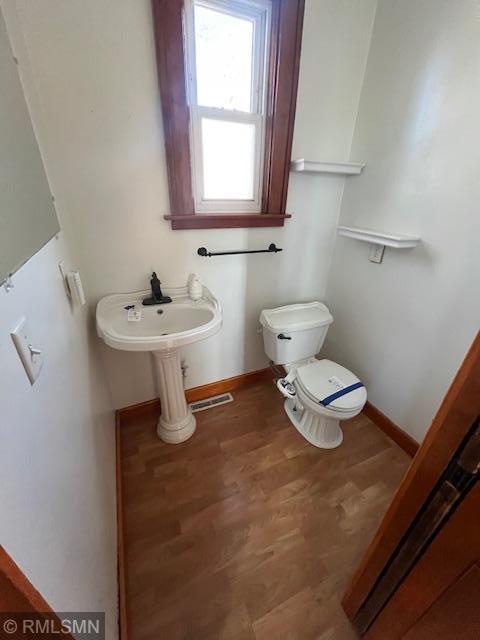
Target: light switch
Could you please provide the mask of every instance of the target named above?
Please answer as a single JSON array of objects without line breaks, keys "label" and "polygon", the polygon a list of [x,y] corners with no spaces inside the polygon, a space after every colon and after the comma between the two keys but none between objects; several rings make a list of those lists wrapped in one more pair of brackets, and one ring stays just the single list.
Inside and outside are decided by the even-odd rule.
[{"label": "light switch", "polygon": [[30,331],[26,319],[23,317],[16,328],[11,333],[12,338],[28,377],[32,385],[38,377],[43,364],[43,355],[42,350],[38,348],[38,345],[32,342]]}]

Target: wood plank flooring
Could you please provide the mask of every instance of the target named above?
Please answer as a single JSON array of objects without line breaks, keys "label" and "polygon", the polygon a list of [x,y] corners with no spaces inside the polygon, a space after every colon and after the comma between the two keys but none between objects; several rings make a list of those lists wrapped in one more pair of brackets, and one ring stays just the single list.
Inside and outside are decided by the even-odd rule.
[{"label": "wood plank flooring", "polygon": [[197,431],[189,441],[180,445],[164,445],[155,434],[156,417],[148,416],[122,425],[122,473],[124,493],[129,640],[348,640],[356,637],[339,603],[348,580],[376,528],[411,459],[363,415],[344,423],[344,444],[334,451],[314,449],[298,434],[285,415],[281,398],[271,381],[236,391],[234,403],[197,413]]}]

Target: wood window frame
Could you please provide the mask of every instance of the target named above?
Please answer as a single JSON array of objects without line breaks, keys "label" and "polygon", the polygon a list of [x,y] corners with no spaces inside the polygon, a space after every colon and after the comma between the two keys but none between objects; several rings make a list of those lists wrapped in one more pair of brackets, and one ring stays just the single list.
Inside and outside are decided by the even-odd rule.
[{"label": "wood window frame", "polygon": [[184,0],[152,0],[153,21],[164,130],[166,157],[171,213],[163,217],[170,221],[173,229],[280,227],[291,215],[286,213],[286,205],[296,104],[305,0],[272,0],[272,15],[267,82],[265,149],[263,169],[262,213],[195,213],[192,178],[189,115],[184,48],[183,15]]}]

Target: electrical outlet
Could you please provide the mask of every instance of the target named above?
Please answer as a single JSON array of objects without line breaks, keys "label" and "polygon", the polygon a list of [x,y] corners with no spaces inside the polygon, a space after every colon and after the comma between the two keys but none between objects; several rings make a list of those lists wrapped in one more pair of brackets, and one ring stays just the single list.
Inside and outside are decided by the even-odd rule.
[{"label": "electrical outlet", "polygon": [[23,317],[16,328],[11,332],[11,336],[31,384],[33,385],[40,373],[43,363],[43,353],[38,347],[32,343],[30,331],[26,319]]},{"label": "electrical outlet", "polygon": [[372,262],[377,263],[382,263],[385,247],[384,245],[376,244],[371,244],[371,247],[369,256],[369,260]]}]

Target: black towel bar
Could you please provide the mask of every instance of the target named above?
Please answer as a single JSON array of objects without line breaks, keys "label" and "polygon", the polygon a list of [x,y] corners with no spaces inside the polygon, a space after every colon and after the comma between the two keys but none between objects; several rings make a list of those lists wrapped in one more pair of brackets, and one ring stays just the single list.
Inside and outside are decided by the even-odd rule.
[{"label": "black towel bar", "polygon": [[275,253],[280,252],[284,249],[278,247],[272,242],[267,249],[257,250],[244,250],[232,251],[210,252],[204,247],[200,247],[197,251],[197,255],[205,257],[209,257],[221,255],[232,255],[243,254],[266,253]]}]

